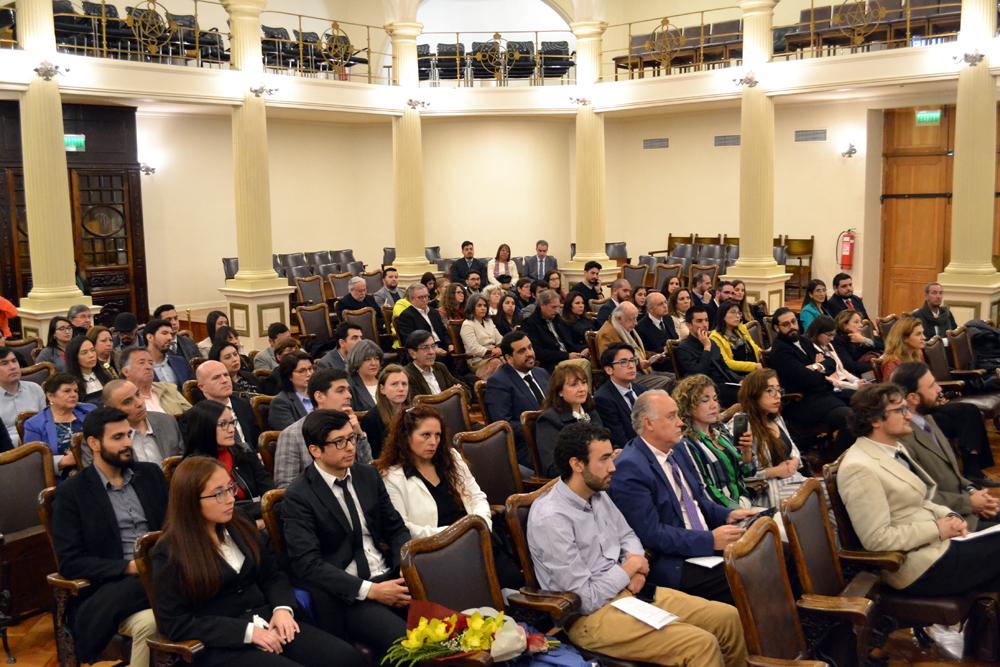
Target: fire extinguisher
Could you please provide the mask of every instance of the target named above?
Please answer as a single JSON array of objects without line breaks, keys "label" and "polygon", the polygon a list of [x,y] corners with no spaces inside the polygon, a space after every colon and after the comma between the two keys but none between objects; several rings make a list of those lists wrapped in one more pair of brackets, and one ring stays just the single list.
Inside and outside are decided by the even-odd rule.
[{"label": "fire extinguisher", "polygon": [[839,258],[839,263],[841,270],[848,271],[852,269],[853,265],[856,240],[856,233],[854,228],[850,228],[840,233],[837,240],[837,247]]}]

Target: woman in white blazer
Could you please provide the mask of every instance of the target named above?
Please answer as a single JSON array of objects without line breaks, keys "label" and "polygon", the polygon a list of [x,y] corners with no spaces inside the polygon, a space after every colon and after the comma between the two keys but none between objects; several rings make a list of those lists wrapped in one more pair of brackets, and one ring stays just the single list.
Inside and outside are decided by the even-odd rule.
[{"label": "woman in white blazer", "polygon": [[499,347],[502,337],[489,315],[487,299],[483,295],[474,294],[469,297],[465,310],[465,317],[460,330],[460,335],[465,351],[470,357],[467,362],[479,379],[488,379],[502,363],[502,354]]},{"label": "woman in white blazer", "polygon": [[506,275],[510,277],[508,285],[513,286],[519,278],[519,275],[516,264],[512,261],[510,247],[506,244],[501,244],[498,248],[495,258],[489,260],[487,264],[487,279],[490,284],[501,284],[500,276]]}]

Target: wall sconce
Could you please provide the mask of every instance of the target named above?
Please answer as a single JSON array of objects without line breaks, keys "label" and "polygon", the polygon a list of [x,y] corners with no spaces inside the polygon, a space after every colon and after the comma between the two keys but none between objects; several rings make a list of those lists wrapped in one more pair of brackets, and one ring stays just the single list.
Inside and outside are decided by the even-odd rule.
[{"label": "wall sconce", "polygon": [[145,163],[141,163],[139,169],[142,174],[148,176],[156,173],[156,168],[149,165]]},{"label": "wall sconce", "polygon": [[47,60],[40,63],[33,71],[41,78],[46,81],[51,81],[56,75],[69,73],[69,68],[62,67],[59,65],[55,65]]},{"label": "wall sconce", "polygon": [[422,108],[426,108],[431,105],[426,101],[413,99],[412,98],[407,100],[407,105],[412,109]]},{"label": "wall sconce", "polygon": [[970,53],[965,53],[961,55],[955,55],[953,58],[956,63],[964,63],[971,67],[977,66],[984,58],[984,54],[975,49]]},{"label": "wall sconce", "polygon": [[847,147],[841,153],[842,157],[847,158],[852,158],[858,153],[857,149],[853,143],[848,143]]},{"label": "wall sconce", "polygon": [[759,83],[752,71],[745,74],[742,78],[738,79],[733,79],[734,84],[739,87],[744,86],[751,88],[756,87]]},{"label": "wall sconce", "polygon": [[579,106],[586,106],[590,105],[590,100],[586,98],[580,97],[570,97],[570,101],[575,104]]},{"label": "wall sconce", "polygon": [[271,88],[267,87],[263,84],[250,88],[250,92],[256,97],[260,98],[264,95],[272,95],[278,91],[278,88]]}]

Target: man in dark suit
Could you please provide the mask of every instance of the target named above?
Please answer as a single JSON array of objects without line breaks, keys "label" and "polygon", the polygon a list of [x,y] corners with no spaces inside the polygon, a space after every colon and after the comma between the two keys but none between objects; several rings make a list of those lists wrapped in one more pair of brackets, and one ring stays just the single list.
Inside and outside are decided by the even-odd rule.
[{"label": "man in dark suit", "polygon": [[785,306],[775,310],[772,320],[774,339],[768,358],[768,366],[775,370],[783,388],[787,391],[801,394],[803,398],[788,405],[782,412],[789,423],[808,428],[820,422],[831,430],[838,432],[835,443],[840,451],[846,450],[856,440],[847,425],[847,416],[852,412],[847,404],[849,396],[843,392],[836,392],[826,376],[835,371],[834,362],[826,357],[807,339],[800,337],[795,313]]},{"label": "man in dark suit", "polygon": [[[184,449],[183,438],[177,420],[170,415],[148,411],[136,385],[127,380],[115,379],[104,385],[101,395],[103,404],[108,407],[119,409],[127,415],[131,432],[133,460],[162,465],[163,458],[183,455]],[[89,465],[92,461],[91,449],[85,446],[82,450],[83,465]]]},{"label": "man in dark suit", "polygon": [[[196,343],[187,336],[179,335],[180,328],[179,317],[176,307],[171,304],[161,304],[154,311],[152,316],[154,320],[159,319],[165,320],[170,324],[174,337],[170,347],[170,353],[181,356],[188,361],[194,357],[202,355]],[[135,344],[142,346],[146,342],[144,334]]]},{"label": "man in dark suit", "polygon": [[943,305],[944,290],[940,283],[933,282],[926,285],[924,289],[925,295],[925,304],[911,314],[922,322],[924,331],[924,337],[928,339],[937,336],[946,341],[946,332],[957,328],[956,322],[949,308]]},{"label": "man in dark suit", "polygon": [[591,300],[599,300],[603,297],[600,279],[600,273],[602,269],[602,264],[592,260],[585,263],[583,280],[575,284],[570,291],[574,292],[578,292],[584,296],[585,302],[588,309]]},{"label": "man in dark suit", "polygon": [[673,588],[688,594],[731,604],[733,599],[721,564],[708,568],[685,562],[688,557],[713,556],[738,539],[744,531],[733,524],[751,514],[753,510],[739,509],[731,510],[712,501],[705,495],[701,481],[685,447],[680,445],[684,425],[678,414],[677,405],[667,393],[653,390],[640,397],[632,411],[639,435],[627,445],[615,462],[616,469],[611,481],[610,495],[646,549],[652,552],[648,582],[656,586]]},{"label": "man in dark suit", "polygon": [[835,318],[837,314],[843,310],[847,309],[859,312],[863,319],[870,319],[867,313],[862,299],[853,293],[853,281],[850,275],[845,273],[839,273],[833,278],[832,285],[833,283],[834,294],[827,299],[827,308],[831,317]]},{"label": "man in dark suit", "polygon": [[689,329],[689,336],[674,348],[677,361],[677,377],[681,378],[695,374],[707,375],[715,384],[720,400],[720,404],[727,407],[736,402],[741,379],[732,372],[725,363],[717,344],[709,339],[709,315],[706,307],[695,302],[684,315]]},{"label": "man in dark suit", "polygon": [[190,365],[184,357],[170,352],[170,347],[175,338],[171,325],[165,320],[151,320],[145,327],[145,333],[146,347],[152,357],[155,380],[161,382],[169,382],[175,384],[178,390],[182,391],[184,382],[194,378]]},{"label": "man in dark suit", "polygon": [[436,361],[436,347],[431,333],[425,330],[416,330],[405,339],[405,346],[411,362],[403,368],[409,381],[409,400],[418,395],[437,394],[456,385],[463,386],[450,372],[444,364]]},{"label": "man in dark suit", "polygon": [[522,324],[522,329],[531,340],[538,364],[550,372],[562,361],[586,357],[585,348],[574,343],[569,328],[558,315],[561,306],[559,294],[553,290],[546,290],[538,294],[535,311]]},{"label": "man in dark suit", "polygon": [[310,591],[315,618],[319,627],[341,638],[365,643],[381,654],[406,631],[405,610],[410,600],[408,589],[399,574],[400,550],[411,537],[402,519],[392,504],[380,475],[372,466],[354,463],[356,435],[347,414],[339,411],[320,409],[311,413],[304,421],[302,433],[314,462],[286,490],[282,507],[283,531],[295,584]]},{"label": "man in dark suit", "polygon": [[637,374],[637,357],[634,348],[623,343],[615,343],[608,346],[601,356],[600,363],[610,381],[604,383],[595,393],[596,408],[604,425],[610,432],[613,446],[617,449],[621,449],[637,435],[632,425],[631,413],[637,399],[647,389],[634,381]]},{"label": "man in dark suit", "polygon": [[611,297],[601,306],[596,315],[595,322],[595,327],[599,329],[610,317],[614,309],[629,299],[632,292],[632,287],[628,280],[622,278],[618,278],[611,284]]},{"label": "man in dark suit", "polygon": [[500,347],[506,362],[487,380],[485,394],[487,421],[506,421],[513,431],[519,465],[531,468],[532,460],[521,430],[520,417],[523,412],[540,410],[548,389],[549,375],[545,370],[537,367],[532,341],[524,332],[515,330],[505,335],[501,342]]},{"label": "man in dark suit", "polygon": [[910,455],[933,480],[937,487],[933,501],[950,508],[963,516],[971,531],[994,525],[1000,505],[1000,501],[962,474],[950,442],[938,426],[932,413],[938,404],[942,391],[927,365],[922,362],[906,362],[897,367],[891,377],[891,381],[904,389],[904,399],[910,411],[912,432],[899,440]]},{"label": "man in dark suit", "polygon": [[339,298],[336,304],[336,311],[339,317],[346,310],[359,310],[365,308],[372,308],[375,314],[376,324],[380,332],[384,333],[385,323],[381,309],[372,295],[367,294],[367,284],[362,276],[353,276],[348,283],[348,293]]},{"label": "man in dark suit", "polygon": [[228,407],[233,411],[236,421],[236,433],[238,442],[255,453],[259,439],[260,431],[251,404],[245,399],[234,394],[231,380],[228,370],[219,362],[209,360],[199,365],[197,372],[198,387],[205,399],[215,401]]},{"label": "man in dark suit", "polygon": [[[668,316],[668,304],[666,296],[659,292],[650,292],[646,304],[646,315],[641,318],[636,327],[636,331],[642,341],[644,347],[649,354],[656,354],[666,352],[666,341],[678,338],[672,318]],[[653,370],[671,372],[675,371],[668,357],[663,360],[653,364]]]},{"label": "man in dark suit", "polygon": [[462,258],[457,259],[452,265],[450,273],[451,280],[465,285],[468,277],[471,273],[475,273],[479,275],[480,279],[480,285],[487,284],[487,269],[485,264],[474,257],[474,244],[470,241],[463,241],[462,246]]},{"label": "man in dark suit", "polygon": [[524,263],[525,275],[533,280],[539,281],[544,280],[544,276],[549,272],[557,269],[557,258],[548,255],[548,250],[549,246],[546,240],[540,240],[536,242],[536,255],[531,257],[526,257]]},{"label": "man in dark suit", "polygon": [[84,445],[92,450],[94,463],[58,486],[53,507],[52,536],[60,574],[67,579],[87,579],[91,583],[74,601],[71,620],[78,658],[83,662],[94,662],[117,631],[133,638],[131,664],[149,666],[149,653],[145,639],[156,634],[156,625],[136,569],[134,553],[136,539],[146,533],[162,529],[167,505],[168,487],[158,464],[134,462],[127,414],[113,408],[99,408],[88,414],[83,425]]},{"label": "man in dark suit", "polygon": [[408,288],[406,292],[407,298],[412,305],[408,307],[399,314],[394,321],[397,335],[400,341],[404,344],[413,332],[419,330],[430,331],[438,348],[437,355],[446,358],[448,353],[454,349],[445,324],[437,309],[428,308],[429,298],[427,288],[418,282]]}]

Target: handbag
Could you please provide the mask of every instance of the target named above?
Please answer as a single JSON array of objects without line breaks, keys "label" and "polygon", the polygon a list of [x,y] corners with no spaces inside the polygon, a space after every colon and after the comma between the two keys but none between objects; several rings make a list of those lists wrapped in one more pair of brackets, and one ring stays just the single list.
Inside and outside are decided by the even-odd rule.
[{"label": "handbag", "polygon": [[998,640],[998,631],[1000,631],[1000,607],[995,594],[983,594],[978,596],[965,623],[964,633],[964,658],[984,662],[995,662],[1000,661],[1000,640]]}]

